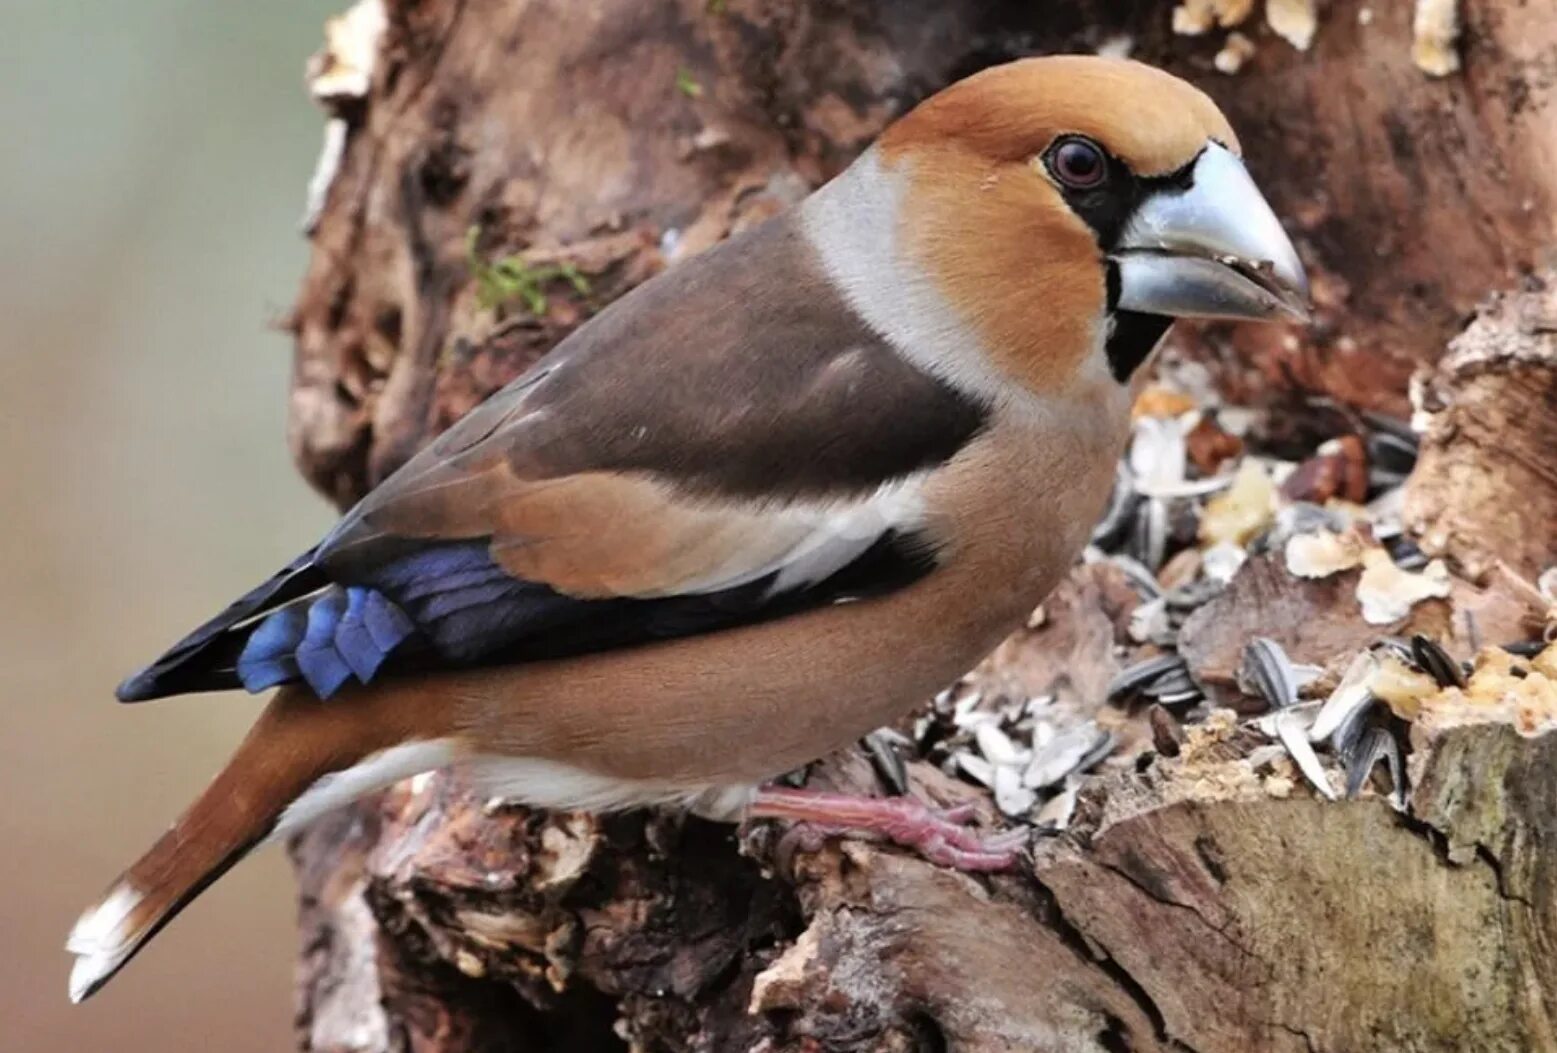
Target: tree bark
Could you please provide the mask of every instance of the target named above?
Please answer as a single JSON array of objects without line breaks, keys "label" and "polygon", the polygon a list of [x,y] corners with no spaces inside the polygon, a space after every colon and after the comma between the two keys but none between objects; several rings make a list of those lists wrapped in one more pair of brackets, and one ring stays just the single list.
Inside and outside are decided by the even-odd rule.
[{"label": "tree bark", "polygon": [[[1557,315],[1548,289],[1557,236],[1557,4],[1466,0],[1457,41],[1435,56],[1407,4],[1325,3],[1306,51],[1273,32],[1266,17],[1300,38],[1302,0],[1273,0],[1238,27],[1255,51],[1234,77],[1217,70],[1231,27],[1183,36],[1167,2],[988,3],[906,0],[364,1],[312,70],[342,148],[322,170],[313,256],[291,319],[297,347],[289,442],[306,477],[343,507],[605,304],[655,272],[804,197],[918,99],[979,67],[1025,54],[1123,47],[1202,84],[1225,108],[1314,277],[1319,322],[1310,331],[1179,326],[1174,355],[1204,365],[1223,400],[1283,406],[1271,433],[1323,430],[1299,406],[1319,395],[1354,411],[1408,412],[1412,370],[1428,436],[1406,496],[1406,521],[1428,553],[1451,558],[1454,590],[1382,630],[1356,613],[1357,571],[1306,582],[1274,556],[1257,556],[1182,630],[1177,649],[1214,700],[1249,708],[1236,669],[1250,637],[1277,638],[1297,660],[1336,667],[1383,632],[1433,634],[1456,656],[1547,629],[1540,573],[1556,561]],[[552,816],[474,799],[453,775],[413,782],[310,830],[293,846],[303,895],[300,1041],[307,1050],[1355,1050],[1557,1049],[1557,879],[1540,863],[1557,845],[1557,762],[1541,696],[1466,714],[1440,699],[1410,710],[1409,802],[1398,812],[1380,792],[1338,804],[1316,797],[1258,734],[1220,717],[1186,728],[1107,698],[1116,673],[1159,649],[1131,634],[1141,599],[1114,568],[1080,567],[1043,612],[971,676],[989,699],[1047,695],[1114,732],[1122,759],[1084,782],[1068,830],[1041,842],[1019,873],[978,882],[860,842],[793,852],[765,828],[742,832],[668,815]],[[995,821],[988,793],[920,758],[907,765],[915,791],[944,802],[972,799]],[[810,778],[874,793],[878,777],[858,752],[842,753]],[[1423,71],[1448,54],[1463,68],[1441,77]],[[1452,346],[1477,303],[1504,292]]]}]

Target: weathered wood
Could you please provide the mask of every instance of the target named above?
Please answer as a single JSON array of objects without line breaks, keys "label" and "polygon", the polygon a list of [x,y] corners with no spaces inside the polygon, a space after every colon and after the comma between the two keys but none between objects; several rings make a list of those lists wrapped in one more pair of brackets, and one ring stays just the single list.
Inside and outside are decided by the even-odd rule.
[{"label": "weathered wood", "polygon": [[[1557,746],[1492,723],[1413,729],[1409,813],[1370,791],[1353,803],[1319,801],[1257,735],[1221,719],[1183,733],[1168,717],[1103,704],[1109,678],[1144,653],[1128,632],[1138,598],[1110,566],[1085,567],[974,676],[992,699],[1055,693],[1058,707],[1113,728],[1124,745],[1082,793],[1071,830],[1036,846],[1033,865],[1009,877],[970,880],[878,846],[853,843],[795,852],[766,827],[745,833],[662,815],[593,819],[488,807],[447,776],[413,782],[310,830],[293,846],[303,893],[300,1040],[307,1050],[980,1051],[1557,1050],[1557,913],[1550,860],[1557,807]],[[792,202],[846,164],[892,117],[948,81],[988,63],[1038,51],[1131,47],[1204,85],[1225,107],[1315,277],[1320,324],[1308,333],[1187,326],[1174,340],[1234,399],[1280,401],[1308,391],[1403,413],[1410,370],[1435,361],[1478,301],[1549,260],[1557,221],[1557,12],[1549,0],[1464,2],[1463,73],[1433,80],[1412,63],[1409,4],[1324,4],[1311,48],[1301,53],[1251,19],[1254,55],[1234,78],[1212,68],[1226,35],[1175,36],[1168,2],[1047,4],[856,0],[388,0],[365,91],[326,92],[346,142],[313,232],[314,254],[290,322],[298,343],[289,440],[306,477],[343,506],[603,305],[663,267]],[[1553,559],[1557,409],[1539,287],[1490,308],[1423,387],[1435,415],[1407,510],[1425,545],[1487,583],[1422,606],[1393,630],[1428,630],[1465,655],[1490,632],[1539,631],[1539,601],[1486,571],[1497,555],[1531,578]],[[1297,657],[1328,665],[1387,631],[1356,616],[1354,574],[1300,583],[1269,557],[1253,559],[1180,640],[1195,672],[1229,694],[1241,645],[1257,632],[1288,642]],[[504,257],[518,261],[534,295],[483,304],[483,274]],[[946,803],[989,795],[915,761],[915,791]],[[879,790],[862,757],[845,752],[812,774],[845,789]],[[1475,349],[1544,346],[1540,363]],[[1153,734],[1179,756],[1150,755]]]},{"label": "weathered wood", "polygon": [[1545,569],[1557,564],[1557,415],[1551,408],[1557,405],[1557,271],[1531,278],[1525,289],[1491,298],[1474,322],[1451,343],[1448,355],[1413,388],[1413,396],[1426,425],[1421,462],[1406,493],[1406,520],[1428,551],[1452,557],[1468,577],[1486,580],[1500,564],[1532,581]]}]

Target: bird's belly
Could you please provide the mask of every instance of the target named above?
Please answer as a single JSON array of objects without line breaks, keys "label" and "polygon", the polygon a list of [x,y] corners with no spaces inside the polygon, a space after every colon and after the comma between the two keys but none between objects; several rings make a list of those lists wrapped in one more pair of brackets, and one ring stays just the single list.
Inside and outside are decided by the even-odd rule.
[{"label": "bird's belly", "polygon": [[524,760],[518,765],[488,764],[493,781],[508,784],[502,795],[542,803],[597,808],[684,798],[716,787],[757,783],[809,762],[910,711],[977,663],[1024,619],[1068,563],[1068,555],[1045,566],[1015,565],[997,574],[941,571],[892,596],[825,608],[777,621],[608,654],[485,671],[461,691],[470,750]]}]

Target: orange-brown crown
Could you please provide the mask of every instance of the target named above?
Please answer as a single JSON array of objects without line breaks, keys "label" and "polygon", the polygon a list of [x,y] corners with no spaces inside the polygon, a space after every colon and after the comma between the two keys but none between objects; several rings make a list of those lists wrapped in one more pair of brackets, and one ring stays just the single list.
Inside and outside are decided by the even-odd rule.
[{"label": "orange-brown crown", "polygon": [[986,69],[934,95],[888,129],[879,142],[885,156],[929,146],[952,144],[993,161],[1025,160],[1040,153],[1061,134],[1079,134],[1096,140],[1140,177],[1169,173],[1190,162],[1210,139],[1238,152],[1237,138],[1215,103],[1199,89],[1159,69],[1130,60],[1074,55],[1025,59]]}]

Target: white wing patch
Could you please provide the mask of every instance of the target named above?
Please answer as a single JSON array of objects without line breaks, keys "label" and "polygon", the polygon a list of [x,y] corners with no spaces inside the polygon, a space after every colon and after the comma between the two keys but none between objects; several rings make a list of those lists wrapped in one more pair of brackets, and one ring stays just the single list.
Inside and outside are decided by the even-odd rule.
[{"label": "white wing patch", "polygon": [[764,511],[772,526],[763,532],[761,551],[749,549],[693,581],[684,582],[674,591],[679,594],[700,594],[720,591],[776,575],[768,595],[776,595],[818,584],[854,561],[890,532],[910,533],[922,526],[924,514],[923,474],[916,474],[883,485],[865,498],[839,500],[821,504],[791,504]]}]

